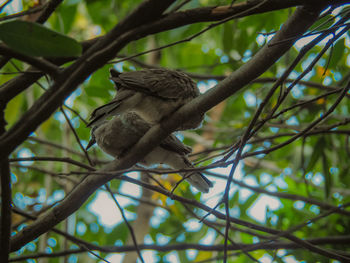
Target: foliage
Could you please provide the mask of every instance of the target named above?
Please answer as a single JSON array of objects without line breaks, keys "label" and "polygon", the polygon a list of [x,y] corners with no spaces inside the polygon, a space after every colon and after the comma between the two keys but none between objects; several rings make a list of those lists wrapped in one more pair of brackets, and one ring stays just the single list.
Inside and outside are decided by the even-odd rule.
[{"label": "foliage", "polygon": [[18,52],[33,56],[37,56],[52,57],[77,56],[81,55],[82,47],[76,40],[57,33],[42,26],[36,23],[16,20],[11,21],[0,24],[1,40],[6,44]]},{"label": "foliage", "polygon": [[[345,32],[336,39],[336,35],[348,24],[349,9],[346,0],[340,5],[327,8],[307,33],[275,63],[259,77],[221,103],[222,108],[216,107],[209,111],[200,129],[183,132],[184,142],[195,149],[191,157],[198,167],[212,166],[205,171],[215,187],[207,194],[198,193],[185,182],[180,184],[173,195],[169,193],[179,179],[177,174],[162,175],[151,174],[156,180],[148,179],[147,183],[157,187],[157,180],[163,187],[154,188],[148,196],[145,188],[134,186],[127,177],[117,177],[107,184],[115,195],[134,230],[144,228],[146,235],[137,240],[138,245],[148,244],[153,252],[142,250],[144,262],[221,262],[225,256],[228,262],[314,262],[337,262],[332,254],[349,257],[350,210],[345,208],[350,200],[349,151],[349,73],[349,34]],[[182,70],[197,80],[202,92],[210,89],[231,73],[239,69],[254,57],[297,9],[300,2],[278,9],[268,8],[265,12],[242,14],[214,27],[191,40],[132,58],[136,54],[186,39],[206,28],[210,24],[228,17],[214,18],[210,17],[145,36],[140,33],[117,54],[92,72],[86,71],[81,85],[73,87],[68,97],[63,95],[57,99],[62,105],[47,119],[37,125],[35,131],[9,155],[12,186],[13,211],[11,215],[13,236],[31,223],[20,211],[36,217],[53,207],[79,185],[89,171],[100,168],[111,159],[96,147],[89,151],[90,163],[81,146],[86,146],[91,134],[85,123],[93,109],[110,101],[116,92],[109,78],[109,68],[113,66],[119,70],[128,71],[156,66],[149,61],[156,59],[161,67]],[[0,24],[0,39],[12,49],[35,59],[37,63],[46,56],[45,60],[64,69],[74,64],[65,57],[80,57],[81,43],[86,50],[84,41],[105,35],[133,11],[143,1],[87,0],[69,0],[61,3],[43,26],[34,23],[35,19],[25,15],[22,21],[16,19]],[[130,230],[113,200],[100,198],[109,194],[104,186],[95,191],[91,191],[89,199],[71,216],[39,238],[30,241],[9,257],[20,261],[21,257],[36,258],[40,252],[52,253],[67,251],[68,262],[101,262],[97,255],[112,262],[128,246],[133,246],[130,236]],[[7,100],[0,98],[7,131],[19,124],[30,108],[46,94],[56,95],[60,86],[66,80],[45,75]],[[27,70],[33,75],[39,73],[35,68],[27,68],[31,61],[12,59],[5,63],[6,56],[1,51],[0,96],[10,82]],[[178,0],[164,12],[168,14],[199,8],[223,6],[231,2],[192,0],[177,10]],[[270,93],[274,85],[304,51],[303,47],[321,33],[329,34],[309,49],[274,93]],[[228,195],[227,211],[223,202],[216,209],[217,213],[205,209],[219,204],[224,196],[226,183],[234,162],[237,166]],[[228,209],[235,220],[226,235],[227,221],[218,214],[226,215]],[[35,35],[21,27],[29,24],[38,30]],[[125,174],[141,181],[138,171]],[[11,8],[5,8],[0,18],[12,14]],[[80,239],[63,238],[60,230]],[[263,104],[262,112],[254,123],[253,118]],[[104,207],[103,216],[95,212],[98,206]],[[228,240],[228,256],[224,251],[224,242]],[[34,5],[25,1],[23,11]],[[102,218],[113,218],[110,226]],[[58,262],[58,257],[50,258],[48,262]],[[11,33],[16,32],[16,39],[11,39]],[[148,219],[140,225],[140,218]],[[301,240],[308,240],[311,248]],[[232,6],[254,2],[236,3]],[[319,252],[320,247],[328,253]],[[301,81],[297,78],[305,73]],[[56,43],[50,37],[56,37]]]}]

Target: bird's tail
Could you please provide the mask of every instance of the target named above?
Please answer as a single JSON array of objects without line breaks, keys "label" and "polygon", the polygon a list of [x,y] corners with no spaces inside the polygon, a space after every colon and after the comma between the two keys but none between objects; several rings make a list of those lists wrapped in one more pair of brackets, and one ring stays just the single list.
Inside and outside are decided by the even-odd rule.
[{"label": "bird's tail", "polygon": [[213,183],[202,174],[198,172],[194,172],[184,175],[184,177],[193,187],[194,187],[200,191],[206,193],[208,193],[210,188],[213,186]]},{"label": "bird's tail", "polygon": [[[185,180],[198,190],[204,193],[208,193],[210,189],[213,185],[213,183],[202,174],[201,173],[197,171],[193,171],[183,172],[181,171],[180,173],[183,178],[183,180]],[[171,156],[174,158],[168,158],[166,163],[167,164],[173,168],[177,169],[181,169],[181,170],[189,168],[194,168],[194,167],[186,157],[177,155],[177,159],[176,156]],[[180,158],[182,159],[180,164]]]}]

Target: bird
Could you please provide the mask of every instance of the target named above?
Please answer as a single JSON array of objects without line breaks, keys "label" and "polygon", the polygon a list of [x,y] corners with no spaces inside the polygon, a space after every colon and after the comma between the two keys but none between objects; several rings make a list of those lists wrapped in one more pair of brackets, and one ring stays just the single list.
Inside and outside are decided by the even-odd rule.
[{"label": "bird", "polygon": [[[147,69],[137,71],[125,72],[121,73],[111,67],[110,71],[111,79],[115,84],[116,94],[113,100],[108,103],[97,108],[91,113],[89,122],[86,126],[91,127],[103,121],[109,117],[118,115],[126,111],[134,111],[146,121],[151,124],[159,123],[163,118],[169,115],[177,109],[200,95],[197,85],[188,75],[182,72],[163,68]],[[195,129],[200,125],[204,118],[204,114],[197,114],[196,116],[184,122],[177,130]]]},{"label": "bird", "polygon": [[[88,145],[87,149],[95,143],[106,153],[111,156],[118,159],[122,158],[130,148],[140,140],[140,139],[152,126],[134,111],[128,111],[114,117],[110,120],[105,120],[91,129],[91,139]],[[187,157],[187,154],[191,152],[191,148],[183,144],[175,135],[172,134],[167,137],[156,147],[142,159],[139,163],[148,167],[157,164],[165,164],[175,169],[195,168]],[[213,186],[212,182],[199,172],[196,171],[192,172],[184,172],[180,174],[193,186],[201,192],[208,193],[210,188]]]}]

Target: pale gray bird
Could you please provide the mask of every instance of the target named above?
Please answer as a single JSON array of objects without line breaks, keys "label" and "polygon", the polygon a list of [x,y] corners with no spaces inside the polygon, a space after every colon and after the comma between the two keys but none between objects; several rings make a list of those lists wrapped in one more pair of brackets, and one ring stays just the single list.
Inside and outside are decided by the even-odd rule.
[{"label": "pale gray bird", "polygon": [[[101,149],[106,153],[116,158],[121,158],[133,145],[137,143],[142,136],[151,128],[151,125],[141,118],[136,112],[129,111],[119,115],[108,121],[103,121],[100,125],[96,126],[91,130],[92,135],[87,149],[96,142]],[[147,167],[156,164],[166,164],[175,169],[193,168],[193,166],[186,156],[187,154],[191,152],[191,148],[185,145],[172,134],[165,139],[154,149],[139,162]],[[188,172],[182,174],[190,184],[200,191],[207,193],[212,184],[208,179],[198,172]]]},{"label": "pale gray bird", "polygon": [[[110,71],[112,80],[115,83],[117,92],[115,98],[110,102],[97,108],[92,112],[88,126],[92,127],[97,124],[100,123],[108,117],[115,116],[127,111],[134,111],[146,121],[151,124],[157,123],[183,105],[189,102],[200,94],[196,83],[188,76],[182,72],[165,69],[148,69],[137,71],[121,73],[112,68]],[[199,114],[194,118],[188,120],[180,126],[177,130],[193,129],[198,127],[204,118],[204,114]]]}]

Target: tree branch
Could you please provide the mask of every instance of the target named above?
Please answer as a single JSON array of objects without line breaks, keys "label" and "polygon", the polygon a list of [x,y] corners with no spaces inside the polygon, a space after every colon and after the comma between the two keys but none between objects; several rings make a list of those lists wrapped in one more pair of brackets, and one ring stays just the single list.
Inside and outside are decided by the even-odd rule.
[{"label": "tree branch", "polygon": [[8,160],[9,159],[5,158],[0,161],[1,190],[1,210],[0,241],[0,245],[1,257],[0,255],[1,262],[8,263],[8,257],[10,249],[10,244],[11,222],[11,204],[12,200],[11,191],[11,179],[9,165]]},{"label": "tree branch", "polygon": [[[223,248],[223,245],[208,245],[184,243],[183,244],[179,244],[163,245],[155,245],[139,244],[139,248],[142,250],[152,250],[164,252],[174,251],[180,251],[184,250],[193,249],[200,251],[213,251],[222,252]],[[302,249],[303,247],[296,243],[288,242],[271,242],[257,248],[250,244],[238,243],[235,245],[231,245],[227,248],[231,251],[238,251],[243,248],[247,251],[267,250],[286,249]],[[72,250],[49,253],[35,253],[35,254],[11,258],[10,261],[11,262],[23,261],[28,259],[45,258],[56,258],[62,256],[86,252],[86,250],[82,249],[70,249]],[[346,245],[350,243],[350,236],[331,236],[327,237],[323,237],[306,239],[306,241],[314,245]],[[93,245],[89,248],[92,250],[97,250],[101,252],[110,253],[123,253],[137,250],[134,246],[99,246]],[[345,255],[348,253],[344,253]]]},{"label": "tree branch", "polygon": [[35,67],[37,69],[39,69],[45,73],[46,73],[50,75],[55,79],[58,75],[60,71],[59,67],[44,59],[34,57],[25,55],[21,53],[19,53],[6,46],[2,44],[2,46],[0,43],[0,55],[13,57]]},{"label": "tree branch", "polygon": [[[11,178],[8,158],[3,158],[5,159],[0,160],[0,172],[1,194],[1,204],[0,227],[0,261],[6,263],[8,262],[8,258],[10,249],[11,220],[11,207],[12,197],[11,182]],[[5,131],[6,122],[4,116],[4,108],[0,105],[0,134],[3,134]]]},{"label": "tree branch", "polygon": [[94,169],[93,167],[80,162],[79,162],[67,157],[45,157],[42,156],[38,157],[28,157],[14,158],[10,158],[9,161],[10,163],[14,162],[33,161],[51,161],[60,162],[69,163],[82,168],[86,169],[90,171],[95,171],[95,167]]},{"label": "tree branch", "polygon": [[0,17],[0,22],[7,20],[13,19],[19,17],[20,17],[31,14],[37,13],[43,10],[46,6],[47,5],[41,5],[43,6],[38,6],[34,8],[31,8],[27,10],[23,11],[20,12],[15,14],[9,15],[2,17]]}]

